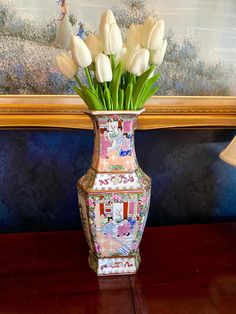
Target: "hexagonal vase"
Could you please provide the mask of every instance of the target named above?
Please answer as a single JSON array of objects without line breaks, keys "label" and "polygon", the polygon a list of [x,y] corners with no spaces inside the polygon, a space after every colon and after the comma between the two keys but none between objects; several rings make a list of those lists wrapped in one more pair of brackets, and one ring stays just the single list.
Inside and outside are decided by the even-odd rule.
[{"label": "hexagonal vase", "polygon": [[87,172],[78,182],[78,192],[80,212],[82,222],[85,235],[89,248],[89,266],[99,275],[119,275],[136,273],[140,263],[139,245],[142,237],[149,209],[151,186],[151,179],[142,171],[137,162],[134,144],[134,132],[138,116],[142,111],[96,111],[92,112],[87,112],[93,122],[95,134],[95,139],[93,157],[91,166]]}]

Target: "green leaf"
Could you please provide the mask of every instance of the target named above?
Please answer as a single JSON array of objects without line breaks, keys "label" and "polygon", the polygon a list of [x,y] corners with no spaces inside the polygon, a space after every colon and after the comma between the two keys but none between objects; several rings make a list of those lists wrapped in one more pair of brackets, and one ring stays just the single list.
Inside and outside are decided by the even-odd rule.
[{"label": "green leaf", "polygon": [[125,108],[126,110],[130,110],[131,108],[130,109],[131,105],[131,102],[133,90],[133,84],[131,83],[129,83],[125,91]]},{"label": "green leaf", "polygon": [[136,101],[139,95],[142,90],[142,88],[145,83],[148,79],[150,75],[154,70],[155,69],[155,65],[151,65],[147,71],[146,71],[138,78],[134,87],[133,96],[133,102],[136,103]]},{"label": "green leaf", "polygon": [[115,67],[115,57],[112,53],[110,56],[111,65],[112,69],[112,73],[114,71]]},{"label": "green leaf", "polygon": [[88,82],[90,90],[93,92],[95,91],[95,87],[94,87],[91,75],[89,68],[90,67],[86,67],[84,68],[85,72]]},{"label": "green leaf", "polygon": [[140,100],[139,105],[136,109],[138,110],[142,109],[143,106],[147,100],[151,97],[159,90],[160,86],[156,86],[156,87],[150,89],[146,91],[146,94],[145,92]]},{"label": "green leaf", "polygon": [[126,82],[126,74],[122,74],[121,79],[121,86],[124,90],[125,89],[127,85]]},{"label": "green leaf", "polygon": [[102,103],[95,93],[90,90],[90,89],[85,86],[83,86],[83,92],[85,96],[87,101],[88,101],[89,108],[92,109],[99,110],[103,110],[104,108]]},{"label": "green leaf", "polygon": [[96,84],[95,92],[99,99],[98,90],[98,86]]},{"label": "green leaf", "polygon": [[76,74],[74,77],[76,81],[82,90],[83,85],[80,80],[78,76]]},{"label": "green leaf", "polygon": [[112,109],[114,110],[118,110],[119,108],[119,98],[118,100],[119,89],[122,72],[122,68],[123,68],[122,62],[120,62],[116,67],[113,73],[113,77],[110,86],[111,94],[114,108]]},{"label": "green leaf", "polygon": [[127,86],[131,81],[131,74],[128,72],[126,72],[126,78]]},{"label": "green leaf", "polygon": [[83,99],[86,104],[86,100],[84,95],[82,91],[83,90],[80,90],[77,86],[73,86],[74,91]]},{"label": "green leaf", "polygon": [[[88,97],[87,98],[87,94],[85,93],[77,87],[75,85],[73,88],[79,96],[83,99],[85,103],[91,111],[93,108],[94,110],[93,105],[93,103],[92,105]],[[83,89],[83,86],[82,87]]]},{"label": "green leaf", "polygon": [[121,89],[119,91],[119,109],[123,110],[124,108],[124,91],[125,90]]},{"label": "green leaf", "polygon": [[160,74],[158,71],[158,73],[154,75],[146,81],[146,84],[150,86],[151,86],[156,82],[158,82],[156,81],[160,78]]},{"label": "green leaf", "polygon": [[130,103],[129,110],[135,110],[133,99],[133,97],[131,97]]},{"label": "green leaf", "polygon": [[96,77],[95,73],[93,78],[94,86],[96,89],[98,84],[99,84],[96,78]]},{"label": "green leaf", "polygon": [[104,95],[104,96],[106,104],[108,110],[112,110],[113,109],[112,106],[112,101],[110,93],[110,90],[106,87],[105,86]]},{"label": "green leaf", "polygon": [[100,83],[99,82],[97,86],[98,88],[98,97],[103,104],[106,109],[107,109],[106,106],[105,98],[104,97],[104,93],[102,87]]},{"label": "green leaf", "polygon": [[159,79],[160,75],[160,73],[155,74],[154,76],[147,80],[146,81],[143,85],[139,93],[138,97],[134,103],[136,107],[139,107],[140,105],[140,100],[143,96],[143,94],[144,94],[150,90],[155,82]]},{"label": "green leaf", "polygon": [[134,86],[136,83],[136,76],[132,74],[130,74],[130,84],[131,82]]}]

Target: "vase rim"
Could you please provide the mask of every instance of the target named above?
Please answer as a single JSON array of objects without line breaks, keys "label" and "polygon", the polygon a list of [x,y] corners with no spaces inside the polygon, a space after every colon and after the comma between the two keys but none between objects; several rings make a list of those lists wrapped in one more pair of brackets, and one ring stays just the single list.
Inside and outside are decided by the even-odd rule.
[{"label": "vase rim", "polygon": [[120,114],[131,115],[139,115],[146,110],[144,108],[140,110],[108,110],[85,110],[85,114],[86,113],[90,115],[116,115]]}]

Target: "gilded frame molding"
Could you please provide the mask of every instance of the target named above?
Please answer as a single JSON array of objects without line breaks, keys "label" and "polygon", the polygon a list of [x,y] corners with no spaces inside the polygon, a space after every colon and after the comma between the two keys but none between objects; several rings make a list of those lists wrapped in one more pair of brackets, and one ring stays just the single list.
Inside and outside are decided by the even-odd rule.
[{"label": "gilded frame molding", "polygon": [[[166,96],[154,96],[145,107],[146,111],[141,115],[138,121],[138,128],[144,130],[166,128],[191,127],[227,127],[232,128],[236,127],[236,96],[230,97],[198,96],[199,97],[189,96],[178,96],[174,97]],[[0,98],[0,128],[26,128],[30,127],[45,128],[62,128],[85,129],[92,129],[92,124],[88,116],[84,114],[85,106],[79,96],[33,95],[2,95]]]}]

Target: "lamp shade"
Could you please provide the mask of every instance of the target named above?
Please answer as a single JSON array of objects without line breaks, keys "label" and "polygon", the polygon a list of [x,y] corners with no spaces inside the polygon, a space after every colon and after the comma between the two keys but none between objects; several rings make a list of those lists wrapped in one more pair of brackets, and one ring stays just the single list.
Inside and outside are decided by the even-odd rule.
[{"label": "lamp shade", "polygon": [[228,146],[220,153],[220,158],[225,162],[231,165],[236,167],[236,136],[235,136]]}]

